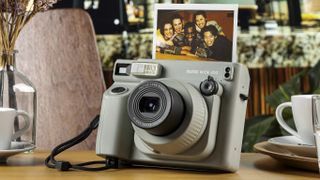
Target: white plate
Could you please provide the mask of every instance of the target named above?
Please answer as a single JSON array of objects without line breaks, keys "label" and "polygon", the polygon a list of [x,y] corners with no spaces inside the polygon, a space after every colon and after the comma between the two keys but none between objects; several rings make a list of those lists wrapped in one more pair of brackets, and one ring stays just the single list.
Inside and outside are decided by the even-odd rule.
[{"label": "white plate", "polygon": [[281,137],[277,137],[269,139],[268,142],[279,147],[284,148],[289,151],[297,155],[307,157],[317,157],[316,151],[316,147],[313,145],[308,145],[303,143],[302,140],[294,136],[279,136]]},{"label": "white plate", "polygon": [[35,146],[33,144],[25,142],[11,142],[11,149],[7,150],[0,150],[0,162],[6,162],[6,159],[11,156],[19,153],[29,151],[35,148]]}]

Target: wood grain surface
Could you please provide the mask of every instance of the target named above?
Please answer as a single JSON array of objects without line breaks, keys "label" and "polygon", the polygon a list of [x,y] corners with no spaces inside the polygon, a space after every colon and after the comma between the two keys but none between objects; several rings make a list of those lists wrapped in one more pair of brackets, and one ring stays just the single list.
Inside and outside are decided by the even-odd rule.
[{"label": "wood grain surface", "polygon": [[[16,48],[19,52],[16,57],[17,68],[26,75],[34,84],[37,90],[38,96],[38,107],[36,131],[36,143],[37,149],[50,149],[68,139],[73,137],[86,128],[89,122],[93,118],[100,112],[100,105],[105,86],[95,38],[95,34],[90,17],[85,11],[73,9],[53,10],[42,13],[38,13],[26,26],[21,33],[17,42]],[[76,149],[94,149],[95,143],[95,135],[91,135],[88,140],[76,147]]]},{"label": "wood grain surface", "polygon": [[[8,179],[13,180],[17,179],[21,180],[28,179],[44,179],[49,180],[53,179],[74,180],[107,180],[115,180],[120,179],[125,180],[129,179],[140,180],[168,180],[172,179],[177,180],[212,179],[241,180],[272,180],[276,179],[287,180],[294,180],[317,179],[320,177],[319,173],[305,171],[288,167],[283,165],[277,161],[265,155],[254,153],[247,153],[241,154],[241,158],[240,169],[235,173],[209,172],[202,172],[179,170],[153,168],[137,167],[123,167],[119,169],[112,169],[99,172],[93,172],[75,171],[63,172],[45,167],[43,162],[45,158],[50,153],[46,152],[36,152],[31,154],[22,154],[9,158],[7,165],[0,166],[1,179]],[[102,160],[101,158],[97,157],[93,151],[69,151],[62,154],[57,158],[60,160],[67,160],[73,163],[77,163],[92,160]]]}]

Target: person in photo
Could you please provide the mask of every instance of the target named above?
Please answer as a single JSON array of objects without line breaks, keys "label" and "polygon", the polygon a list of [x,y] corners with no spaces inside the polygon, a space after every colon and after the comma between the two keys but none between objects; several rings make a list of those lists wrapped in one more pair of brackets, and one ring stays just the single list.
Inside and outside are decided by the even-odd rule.
[{"label": "person in photo", "polygon": [[202,51],[202,52],[197,54],[202,54],[206,54],[204,56],[207,58],[213,59],[219,61],[227,61],[231,62],[232,60],[232,42],[224,36],[220,35],[216,27],[212,25],[211,25],[204,27],[202,30],[202,35],[206,48],[204,48],[204,53],[203,53],[203,48],[198,48],[197,51],[199,50]]},{"label": "person in photo", "polygon": [[182,33],[183,35],[183,20],[182,16],[178,14],[174,14],[171,18],[173,27],[174,28],[174,32],[175,34],[179,34]]},{"label": "person in photo", "polygon": [[182,47],[181,47],[174,43],[174,39],[176,35],[174,32],[173,26],[170,20],[165,20],[160,26],[157,32],[157,38],[156,47],[156,51],[165,54],[174,54],[179,55],[182,53],[187,53],[184,51],[182,51]]},{"label": "person in photo", "polygon": [[183,23],[183,19],[181,15],[177,14],[173,14],[171,17],[172,25],[173,25],[174,33],[175,36],[173,40],[174,45],[178,47],[182,47],[184,44],[184,38],[185,38],[184,34]]},{"label": "person in photo", "polygon": [[173,46],[173,41],[174,34],[172,25],[170,21],[165,21],[161,23],[157,31],[157,40],[156,45],[157,49],[155,49],[159,52],[163,49],[168,47]]},{"label": "person in photo", "polygon": [[194,54],[195,54],[196,50],[200,45],[202,42],[202,40],[197,37],[197,32],[194,23],[190,22],[189,22],[185,24],[184,30],[185,38],[184,42],[185,50],[189,50],[189,53]]},{"label": "person in photo", "polygon": [[196,29],[198,33],[198,36],[201,37],[201,32],[203,28],[209,25],[211,25],[215,26],[218,31],[220,35],[224,35],[222,28],[216,21],[212,20],[207,20],[207,15],[205,11],[198,11],[193,14],[193,21],[195,24]]}]

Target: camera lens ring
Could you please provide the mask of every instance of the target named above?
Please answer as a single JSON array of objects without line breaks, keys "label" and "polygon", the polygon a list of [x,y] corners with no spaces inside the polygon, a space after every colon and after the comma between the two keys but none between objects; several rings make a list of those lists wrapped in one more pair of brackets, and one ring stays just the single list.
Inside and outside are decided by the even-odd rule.
[{"label": "camera lens ring", "polygon": [[164,84],[158,81],[150,80],[152,81],[146,81],[138,85],[132,92],[129,97],[127,105],[128,114],[131,122],[140,128],[147,130],[150,133],[154,135],[163,136],[168,134],[174,131],[179,125],[183,119],[184,113],[184,104],[183,100],[179,94],[173,89],[168,87]]},{"label": "camera lens ring", "polygon": [[189,149],[198,142],[204,133],[207,126],[209,116],[207,106],[205,101],[202,95],[196,88],[189,84],[174,80],[170,79],[163,79],[160,81],[170,87],[174,87],[180,94],[183,98],[185,102],[186,110],[184,119],[179,127],[175,132],[170,134],[166,136],[156,136],[143,129],[136,126],[132,124],[136,135],[138,135],[134,137],[137,138],[136,145],[139,149],[141,148],[148,147],[153,150],[161,153],[168,154],[176,154],[181,153]]}]

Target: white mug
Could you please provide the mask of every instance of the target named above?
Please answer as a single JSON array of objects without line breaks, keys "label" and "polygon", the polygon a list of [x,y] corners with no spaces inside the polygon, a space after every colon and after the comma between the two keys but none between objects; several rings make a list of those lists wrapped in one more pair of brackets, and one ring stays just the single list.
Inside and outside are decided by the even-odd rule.
[{"label": "white mug", "polygon": [[[291,96],[291,102],[286,102],[279,105],[276,110],[276,116],[277,120],[282,127],[289,133],[295,136],[300,139],[306,144],[313,145],[315,144],[314,139],[313,131],[312,110],[312,97],[315,96],[319,96],[317,95],[293,95],[295,96]],[[293,129],[289,126],[287,124],[284,120],[282,116],[282,112],[286,107],[291,107],[292,109],[293,117],[294,121],[297,131]]]},{"label": "white mug", "polygon": [[[6,150],[10,149],[11,141],[14,140],[22,135],[27,132],[28,129],[30,125],[30,121],[31,119],[28,113],[24,112],[26,111],[17,110],[10,108],[0,108],[0,150]],[[20,114],[23,118],[24,122],[24,127],[13,133],[14,129],[14,121],[16,116],[20,116]]]}]

